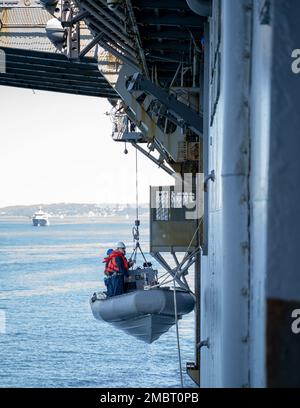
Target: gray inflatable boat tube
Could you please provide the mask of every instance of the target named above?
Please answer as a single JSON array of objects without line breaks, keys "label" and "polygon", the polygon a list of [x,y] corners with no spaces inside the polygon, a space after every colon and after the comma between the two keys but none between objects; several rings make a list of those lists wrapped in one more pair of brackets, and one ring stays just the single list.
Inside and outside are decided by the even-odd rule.
[{"label": "gray inflatable boat tube", "polygon": [[[133,318],[143,315],[152,314],[156,314],[168,316],[174,316],[175,312],[174,307],[174,294],[173,290],[161,288],[149,290],[139,290],[127,293],[122,295],[104,299],[97,299],[90,302],[92,311],[95,318],[101,320],[108,322],[115,322]],[[193,310],[195,303],[195,297],[189,292],[178,289],[176,290],[177,308],[177,314],[179,317],[191,312]]]},{"label": "gray inflatable boat tube", "polygon": [[[174,304],[174,291],[167,288],[157,288],[149,290],[138,290],[110,298],[103,298],[100,294],[93,296],[90,302],[93,315],[96,319],[110,323],[115,327],[136,338],[147,343],[151,343],[156,340],[163,334],[169,330],[176,323]],[[184,315],[189,313],[193,310],[195,303],[195,299],[194,295],[186,291],[180,289],[176,290],[177,318],[179,319]]]}]

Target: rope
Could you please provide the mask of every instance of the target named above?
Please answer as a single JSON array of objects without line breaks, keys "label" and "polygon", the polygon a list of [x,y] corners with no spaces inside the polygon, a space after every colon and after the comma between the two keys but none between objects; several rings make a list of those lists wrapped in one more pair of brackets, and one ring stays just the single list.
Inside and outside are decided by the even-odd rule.
[{"label": "rope", "polygon": [[[165,284],[169,283],[173,281],[173,279],[172,279],[168,281],[166,280],[170,277],[168,276],[166,276],[159,284],[155,285],[155,286],[159,287],[163,285],[165,282]],[[163,277],[159,278],[162,279],[162,278]]]},{"label": "rope", "polygon": [[[153,289],[160,288],[162,286],[160,282],[159,284],[155,285],[152,285],[150,289],[152,290]],[[183,289],[188,293],[190,293],[194,295],[196,294],[189,288],[185,288],[187,289]],[[163,282],[164,284],[165,285],[166,285],[173,282],[173,278],[171,279]]]},{"label": "rope", "polygon": [[143,258],[145,263],[148,264],[148,262],[141,248],[139,241],[139,227],[140,223],[139,218],[139,206],[138,185],[138,163],[137,148],[135,152],[136,154],[136,158],[135,156],[136,162],[136,167],[135,171],[136,175],[136,219],[135,226],[132,228],[133,240],[135,244],[135,247],[131,256],[130,259],[131,260],[133,256],[134,263],[136,262],[137,254],[137,250],[139,250]]},{"label": "rope", "polygon": [[183,376],[182,371],[181,352],[180,348],[179,329],[178,324],[177,307],[176,288],[175,281],[175,277],[173,280],[174,288],[173,293],[174,291],[174,308],[175,318],[176,330],[177,344],[178,356],[179,364],[180,376],[181,388],[183,388]]},{"label": "rope", "polygon": [[[189,244],[182,260],[177,267],[176,270],[175,274],[172,279],[166,282],[167,277],[162,281],[156,285],[153,286],[153,288],[159,287],[165,284],[172,282],[173,279],[176,279],[177,276],[182,267],[185,263],[189,257],[186,256],[189,254],[189,250],[196,234],[199,229],[202,222],[203,222],[203,218],[201,218],[197,227]],[[196,255],[196,254],[198,251],[198,249],[197,249],[191,253],[191,258]],[[194,292],[189,288],[189,292],[192,293]],[[169,270],[165,273],[170,274]],[[162,275],[165,276],[165,275],[166,274]]]},{"label": "rope", "polygon": [[139,218],[139,209],[138,192],[138,165],[137,148],[136,150],[136,220],[140,219]]},{"label": "rope", "polygon": [[[133,264],[135,264],[137,255],[136,246],[134,247],[136,248],[134,248],[132,253],[129,259],[129,261],[133,260]],[[132,266],[133,268],[133,265]]]},{"label": "rope", "polygon": [[164,278],[164,280],[168,278],[169,276],[169,272],[165,272],[165,273],[159,276],[158,279],[161,280]]},{"label": "rope", "polygon": [[164,276],[169,275],[169,272],[167,272],[163,273],[163,274],[159,276],[159,279],[162,279]]},{"label": "rope", "polygon": [[196,235],[196,234],[200,227],[203,221],[203,217],[202,216],[195,231],[191,240],[187,249],[183,258],[183,261],[188,253],[189,249],[190,248],[193,241]]},{"label": "rope", "polygon": [[140,245],[138,241],[137,245],[137,249],[138,247],[146,264],[148,263],[145,257]]},{"label": "rope", "polygon": [[[203,222],[203,218],[201,218],[199,223],[198,226],[195,231],[188,247],[182,260],[179,264],[176,269],[175,276],[174,274],[173,279],[176,279],[177,276],[182,267],[185,263],[189,257],[187,256],[189,253],[189,248],[190,248],[195,236],[197,232],[200,227],[201,223]],[[195,251],[191,253],[191,259],[194,255],[195,256],[199,249],[196,249]],[[192,293],[193,293],[191,290],[189,291]],[[160,283],[159,285],[161,285]]]},{"label": "rope", "polygon": [[173,288],[174,296],[174,308],[175,318],[176,330],[177,344],[178,356],[179,364],[180,376],[181,388],[183,388],[183,377],[182,370],[181,353],[180,346],[179,329],[178,325],[177,306],[176,287],[175,283],[175,279],[180,269],[180,268],[183,264],[187,254],[197,232],[198,231],[203,220],[203,218],[201,218],[200,223],[199,221],[198,226],[195,231],[189,245],[183,258],[183,260],[180,265],[178,265],[176,272],[173,278],[173,282],[174,290]]}]

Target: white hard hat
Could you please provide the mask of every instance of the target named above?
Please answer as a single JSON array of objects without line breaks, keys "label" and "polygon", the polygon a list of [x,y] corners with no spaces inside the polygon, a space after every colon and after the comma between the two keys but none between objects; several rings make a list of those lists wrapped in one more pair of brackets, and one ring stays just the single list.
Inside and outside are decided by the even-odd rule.
[{"label": "white hard hat", "polygon": [[125,249],[126,247],[124,243],[125,242],[119,241],[116,246],[116,248],[120,248]]}]

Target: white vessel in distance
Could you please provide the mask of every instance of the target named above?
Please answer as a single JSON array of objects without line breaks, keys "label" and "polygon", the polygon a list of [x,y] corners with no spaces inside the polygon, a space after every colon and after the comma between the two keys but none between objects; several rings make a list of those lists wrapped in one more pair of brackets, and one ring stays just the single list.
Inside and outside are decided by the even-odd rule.
[{"label": "white vessel in distance", "polygon": [[43,212],[40,206],[39,209],[35,214],[34,214],[32,218],[33,226],[45,226],[49,225],[49,221],[48,216],[44,211]]}]

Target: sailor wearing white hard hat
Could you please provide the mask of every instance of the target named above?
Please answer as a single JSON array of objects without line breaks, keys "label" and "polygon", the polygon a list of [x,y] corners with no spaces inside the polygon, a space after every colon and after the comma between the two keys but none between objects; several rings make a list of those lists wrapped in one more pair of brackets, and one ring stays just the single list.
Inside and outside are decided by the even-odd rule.
[{"label": "sailor wearing white hard hat", "polygon": [[116,250],[112,253],[110,257],[111,259],[109,263],[107,268],[112,275],[112,296],[120,295],[124,293],[124,276],[128,277],[129,275],[128,269],[132,266],[132,261],[127,261],[125,256],[126,250],[126,246],[123,241],[119,241],[116,245]]}]

